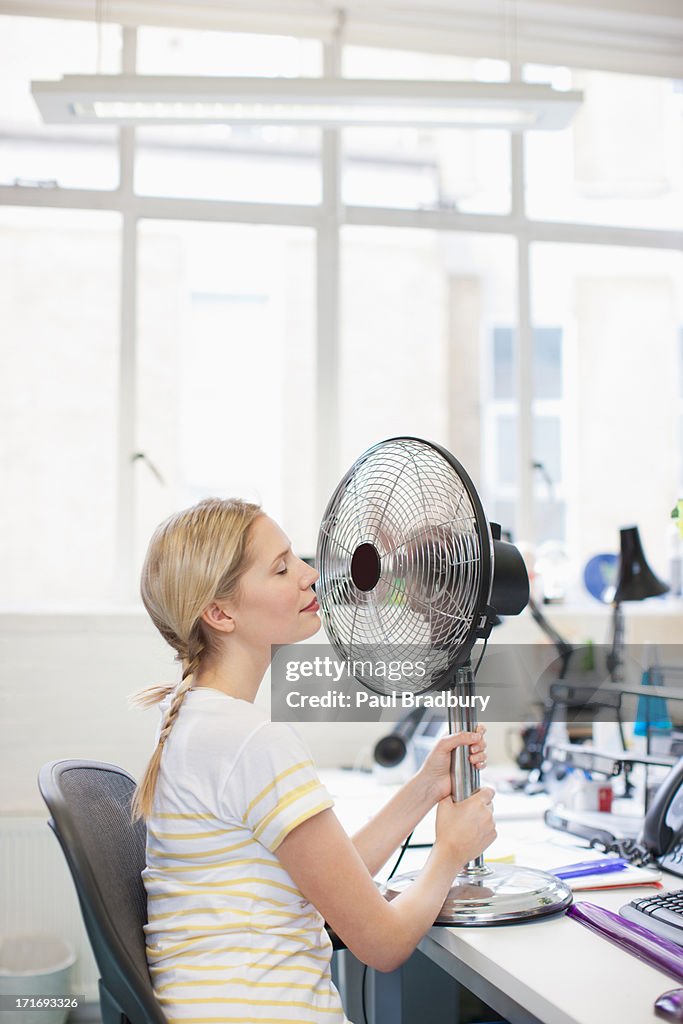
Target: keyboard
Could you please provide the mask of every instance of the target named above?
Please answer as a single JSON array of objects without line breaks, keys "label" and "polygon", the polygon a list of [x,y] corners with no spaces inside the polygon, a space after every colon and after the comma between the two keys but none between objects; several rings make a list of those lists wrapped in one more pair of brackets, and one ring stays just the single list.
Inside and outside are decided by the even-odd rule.
[{"label": "keyboard", "polygon": [[619,909],[619,914],[626,919],[648,929],[660,936],[683,946],[683,889],[664,892],[649,896],[637,898]]}]

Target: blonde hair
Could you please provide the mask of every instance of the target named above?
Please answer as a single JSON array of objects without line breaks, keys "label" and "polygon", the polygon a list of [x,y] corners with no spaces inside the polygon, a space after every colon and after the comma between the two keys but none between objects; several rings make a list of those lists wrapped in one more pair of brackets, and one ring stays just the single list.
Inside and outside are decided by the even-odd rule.
[{"label": "blonde hair", "polygon": [[203,612],[213,601],[231,599],[238,595],[241,577],[248,567],[251,555],[248,545],[250,525],[262,512],[261,506],[236,499],[207,498],[192,507],[174,514],[158,526],[150,541],[141,575],[141,597],[149,615],[162,636],[176,652],[176,660],[183,664],[182,678],[177,685],[153,685],[129,696],[129,707],[147,708],[161,701],[170,693],[175,694],[161,727],[157,746],[134,793],[131,808],[131,821],[150,817],[164,744],[172,729],[185,696],[199,667],[218,646],[217,637],[201,618]]}]

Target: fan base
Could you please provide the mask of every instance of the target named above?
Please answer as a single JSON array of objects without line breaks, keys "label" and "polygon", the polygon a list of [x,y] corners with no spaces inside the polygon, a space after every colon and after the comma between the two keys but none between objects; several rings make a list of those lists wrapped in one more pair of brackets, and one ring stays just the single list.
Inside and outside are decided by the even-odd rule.
[{"label": "fan base", "polygon": [[[496,864],[462,873],[456,877],[435,924],[451,926],[478,926],[520,921],[542,916],[564,912],[572,904],[572,892],[564,882],[549,873],[534,869],[503,864]],[[418,876],[417,872],[393,878],[380,890],[389,901],[406,889]]]}]

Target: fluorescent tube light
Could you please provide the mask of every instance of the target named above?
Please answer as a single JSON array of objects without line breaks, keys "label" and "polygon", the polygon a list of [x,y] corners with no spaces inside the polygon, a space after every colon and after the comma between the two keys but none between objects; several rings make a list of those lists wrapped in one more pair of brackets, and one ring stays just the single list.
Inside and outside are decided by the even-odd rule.
[{"label": "fluorescent tube light", "polygon": [[45,123],[122,124],[181,124],[204,123],[280,124],[323,127],[376,126],[442,128],[483,128],[556,130],[566,127],[582,100],[581,92],[559,92],[547,86],[516,83],[496,83],[305,78],[234,78],[124,75],[68,76],[54,82],[32,81],[31,90]]},{"label": "fluorescent tube light", "polygon": [[498,127],[533,126],[539,118],[533,110],[474,107],[450,108],[444,122],[444,111],[434,108],[416,106],[396,108],[302,105],[288,104],[286,108],[265,104],[251,105],[228,103],[177,102],[173,103],[130,101],[100,101],[87,104],[78,102],[72,105],[74,116],[79,120],[96,118],[98,122],[153,123],[225,122],[270,125],[274,123],[311,126],[380,125],[403,125],[435,127],[454,124],[470,126],[488,125]]}]

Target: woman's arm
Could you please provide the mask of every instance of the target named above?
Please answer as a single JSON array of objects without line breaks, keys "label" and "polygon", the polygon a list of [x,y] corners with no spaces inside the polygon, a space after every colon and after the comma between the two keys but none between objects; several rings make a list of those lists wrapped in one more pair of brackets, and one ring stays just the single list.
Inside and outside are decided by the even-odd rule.
[{"label": "woman's arm", "polygon": [[449,796],[440,802],[437,812],[437,834],[435,843],[425,866],[415,882],[391,902],[387,902],[380,894],[357,850],[341,826],[332,809],[324,810],[293,829],[276,850],[277,856],[301,892],[318,910],[355,956],[363,962],[380,971],[393,971],[410,956],[417,944],[434,922],[456,874],[467,862],[480,854],[496,837],[491,805],[493,790],[482,789],[466,800],[455,805]]},{"label": "woman's arm", "polygon": [[435,805],[428,787],[418,773],[396,793],[386,805],[356,833],[352,837],[352,842],[371,876],[375,876],[391,855],[422,819]]},{"label": "woman's arm", "polygon": [[450,792],[450,763],[451,753],[457,746],[470,745],[470,760],[478,769],[486,764],[485,726],[480,725],[476,733],[462,733],[446,736],[438,742],[418,773],[396,793],[388,803],[361,829],[353,835],[352,842],[371,875],[375,875],[391,855],[435,804]]}]

